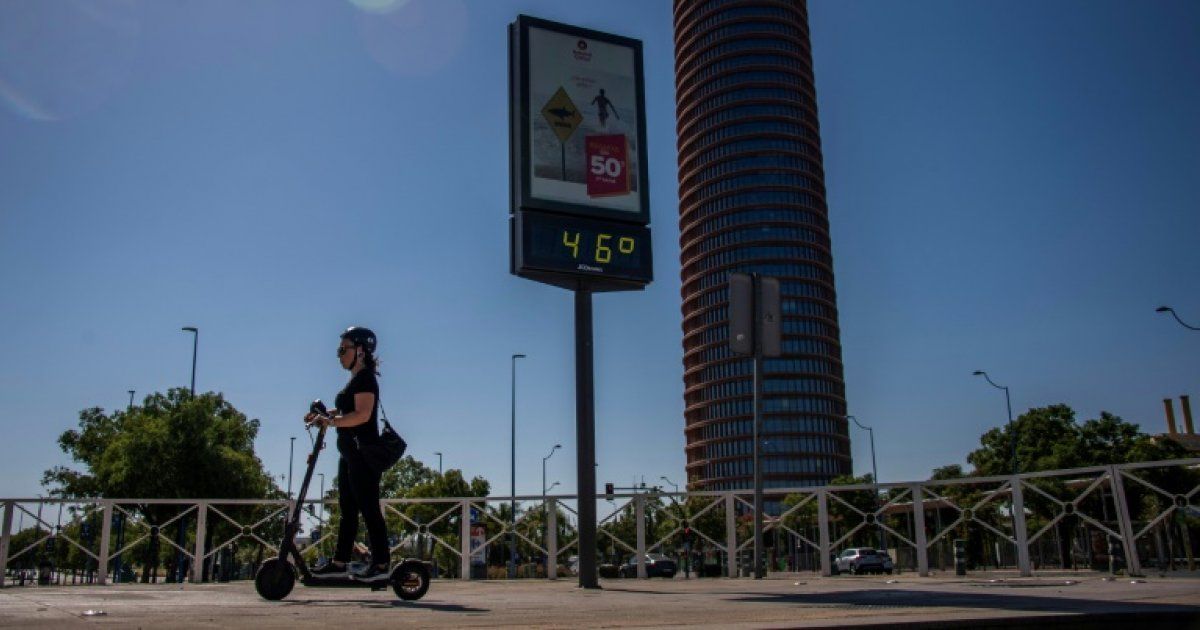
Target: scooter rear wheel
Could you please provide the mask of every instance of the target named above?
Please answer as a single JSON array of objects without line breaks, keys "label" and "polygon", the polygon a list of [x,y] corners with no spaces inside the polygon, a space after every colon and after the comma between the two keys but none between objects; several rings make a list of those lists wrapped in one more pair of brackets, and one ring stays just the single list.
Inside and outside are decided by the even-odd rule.
[{"label": "scooter rear wheel", "polygon": [[263,562],[258,571],[255,578],[255,587],[260,596],[267,600],[274,601],[280,600],[287,596],[293,588],[295,583],[295,572],[289,563],[278,558],[272,558]]},{"label": "scooter rear wheel", "polygon": [[414,560],[406,560],[394,569],[391,576],[391,584],[394,592],[401,599],[407,601],[415,601],[423,597],[429,589],[431,576],[429,568],[425,563]]}]

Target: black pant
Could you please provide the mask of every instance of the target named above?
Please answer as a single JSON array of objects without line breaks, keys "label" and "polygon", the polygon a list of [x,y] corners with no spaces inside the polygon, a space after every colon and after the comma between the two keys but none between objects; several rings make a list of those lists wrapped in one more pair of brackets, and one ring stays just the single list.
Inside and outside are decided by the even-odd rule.
[{"label": "black pant", "polygon": [[381,475],[370,470],[355,452],[341,455],[338,468],[339,504],[341,515],[337,544],[334,559],[343,562],[350,561],[352,548],[358,533],[358,518],[361,513],[366,525],[373,563],[390,565],[390,552],[388,543],[386,525],[380,506],[380,483]]}]

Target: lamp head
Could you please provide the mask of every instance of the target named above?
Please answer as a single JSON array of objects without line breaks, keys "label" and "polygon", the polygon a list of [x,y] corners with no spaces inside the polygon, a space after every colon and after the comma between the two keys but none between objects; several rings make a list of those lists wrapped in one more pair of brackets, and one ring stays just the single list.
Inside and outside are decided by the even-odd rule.
[{"label": "lamp head", "polygon": [[973,372],[973,375],[978,376],[986,375],[985,374],[985,372],[980,370],[977,370]]},{"label": "lamp head", "polygon": [[1156,309],[1156,312],[1160,313],[1173,311],[1172,307],[1166,306],[1161,306]]},{"label": "lamp head", "polygon": [[555,444],[553,448],[553,450],[556,450],[562,448],[562,445],[560,444]]},{"label": "lamp head", "polygon": [[181,328],[182,331],[186,331],[195,333],[199,332],[197,327],[190,326],[186,326]]},{"label": "lamp head", "polygon": [[512,357],[514,359],[522,358],[526,358],[526,355],[522,354],[513,354]]}]

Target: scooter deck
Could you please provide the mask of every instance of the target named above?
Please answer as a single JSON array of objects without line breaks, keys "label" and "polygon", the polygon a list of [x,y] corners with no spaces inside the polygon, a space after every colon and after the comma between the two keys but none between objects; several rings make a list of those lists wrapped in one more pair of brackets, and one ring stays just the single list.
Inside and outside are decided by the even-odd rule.
[{"label": "scooter deck", "polygon": [[306,587],[355,588],[368,587],[374,590],[385,590],[390,587],[390,579],[383,579],[372,581],[364,581],[342,576],[332,577],[317,577],[302,577],[299,582]]}]

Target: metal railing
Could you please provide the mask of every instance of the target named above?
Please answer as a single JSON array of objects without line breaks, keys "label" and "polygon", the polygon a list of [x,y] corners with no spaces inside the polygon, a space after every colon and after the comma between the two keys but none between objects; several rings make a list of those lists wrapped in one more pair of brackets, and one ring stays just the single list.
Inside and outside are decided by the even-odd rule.
[{"label": "metal railing", "polygon": [[[773,563],[791,570],[813,570],[827,576],[836,573],[836,552],[846,547],[870,546],[892,551],[900,571],[905,566],[923,576],[931,574],[931,557],[944,568],[945,546],[954,536],[970,543],[974,565],[1013,569],[1024,577],[1053,565],[1100,568],[1121,566],[1138,576],[1148,562],[1163,569],[1168,548],[1171,563],[1185,551],[1189,568],[1194,568],[1191,519],[1200,513],[1200,462],[1199,458],[1048,471],[1002,476],[855,485],[768,489],[764,536],[783,541],[772,548]],[[192,581],[202,581],[220,553],[248,541],[264,554],[275,553],[291,503],[286,500],[218,499],[0,498],[0,586],[18,564],[28,567],[36,557],[71,555],[89,569],[95,583],[107,583],[115,561],[149,545],[172,549]],[[511,522],[506,513],[510,497],[387,499],[381,501],[393,538],[392,552],[436,556],[457,578],[467,580],[489,546],[514,534],[527,556],[539,556],[547,578],[558,578],[562,559],[579,552],[571,523],[578,520],[577,500],[571,495],[514,497],[521,510]],[[671,493],[654,489],[599,498],[597,553],[632,557],[637,577],[647,577],[647,554],[656,552],[708,561],[728,578],[747,573],[753,511],[751,491]],[[329,514],[337,501],[306,500],[308,531],[321,531],[307,541],[304,553],[316,557],[334,535]],[[690,541],[681,539],[685,528],[693,532]]]}]

